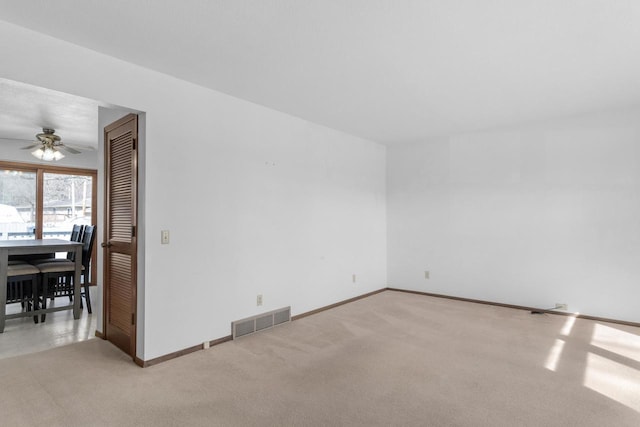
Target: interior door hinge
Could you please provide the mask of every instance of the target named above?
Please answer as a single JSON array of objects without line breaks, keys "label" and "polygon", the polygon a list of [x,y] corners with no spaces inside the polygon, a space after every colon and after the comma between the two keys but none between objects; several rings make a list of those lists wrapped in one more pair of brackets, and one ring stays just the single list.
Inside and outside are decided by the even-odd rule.
[{"label": "interior door hinge", "polygon": [[136,237],[136,226],[132,226],[131,229],[131,237]]},{"label": "interior door hinge", "polygon": [[135,313],[132,313],[131,316],[131,325],[135,325]]},{"label": "interior door hinge", "polygon": [[134,137],[132,140],[132,150],[136,150],[136,140]]}]

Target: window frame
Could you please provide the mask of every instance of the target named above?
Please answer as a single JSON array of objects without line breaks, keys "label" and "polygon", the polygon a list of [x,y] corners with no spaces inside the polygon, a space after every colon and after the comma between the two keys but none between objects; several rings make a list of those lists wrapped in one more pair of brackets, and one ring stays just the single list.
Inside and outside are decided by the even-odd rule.
[{"label": "window frame", "polygon": [[[35,233],[35,239],[42,239],[44,226],[43,214],[44,204],[44,174],[46,173],[88,176],[92,178],[91,207],[91,223],[97,225],[97,213],[98,209],[97,202],[97,170],[45,164],[37,164],[7,161],[0,160],[0,170],[9,170],[36,173],[36,210]],[[96,262],[92,262],[91,273],[91,278],[95,281],[97,271],[96,266]],[[94,245],[92,256],[92,260],[97,260],[96,252],[96,245]]]}]

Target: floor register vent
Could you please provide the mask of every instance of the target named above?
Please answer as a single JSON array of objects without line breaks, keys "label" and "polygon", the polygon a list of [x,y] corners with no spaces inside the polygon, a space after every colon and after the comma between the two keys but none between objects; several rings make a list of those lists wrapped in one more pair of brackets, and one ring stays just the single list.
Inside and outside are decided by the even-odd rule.
[{"label": "floor register vent", "polygon": [[291,311],[290,307],[287,307],[269,312],[232,322],[232,333],[233,339],[250,334],[284,323],[291,321]]}]

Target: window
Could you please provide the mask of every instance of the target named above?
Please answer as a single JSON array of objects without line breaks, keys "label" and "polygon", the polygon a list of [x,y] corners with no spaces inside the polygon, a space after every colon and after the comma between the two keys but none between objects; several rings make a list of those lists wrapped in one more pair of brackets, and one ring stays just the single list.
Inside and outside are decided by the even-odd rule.
[{"label": "window", "polygon": [[[0,240],[56,238],[69,239],[73,224],[95,225],[97,220],[96,205],[97,172],[93,170],[69,168],[45,165],[34,165],[0,161]],[[95,263],[92,263],[91,277],[95,277]],[[96,245],[91,259],[95,259]]]},{"label": "window", "polygon": [[[29,239],[70,239],[72,224],[96,224],[97,220],[96,202],[97,184],[97,171],[89,169],[79,169],[45,165],[36,165],[0,161],[0,240]],[[96,262],[91,262],[91,277],[96,277]],[[96,260],[96,244],[90,259]]]},{"label": "window", "polygon": [[69,238],[72,226],[76,223],[84,225],[96,223],[95,200],[97,174],[95,170],[76,169],[51,166],[0,162],[0,238],[5,240],[27,238]]},{"label": "window", "polygon": [[68,238],[74,224],[89,225],[96,224],[92,219],[92,196],[93,192],[92,185],[92,176],[45,172],[43,176],[43,238]]},{"label": "window", "polygon": [[36,224],[36,172],[32,172],[8,168],[0,170],[0,240],[27,239],[31,239],[35,238],[34,232]]}]

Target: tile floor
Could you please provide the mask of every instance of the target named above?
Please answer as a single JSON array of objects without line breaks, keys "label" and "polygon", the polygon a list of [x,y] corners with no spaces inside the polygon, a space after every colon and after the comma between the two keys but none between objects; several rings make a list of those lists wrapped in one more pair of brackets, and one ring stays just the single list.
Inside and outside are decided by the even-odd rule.
[{"label": "tile floor", "polygon": [[[90,339],[95,338],[97,316],[95,307],[96,295],[96,287],[90,287],[91,299],[94,304],[93,314],[88,314],[86,307],[82,311],[80,319],[74,320],[72,311],[68,310],[47,314],[46,322],[35,324],[31,317],[27,318],[11,319],[6,321],[4,333],[0,333],[0,359],[21,355],[39,352],[44,350]],[[12,304],[7,306],[7,313],[13,313],[20,310],[20,304]],[[67,300],[62,303],[67,305]]]}]

